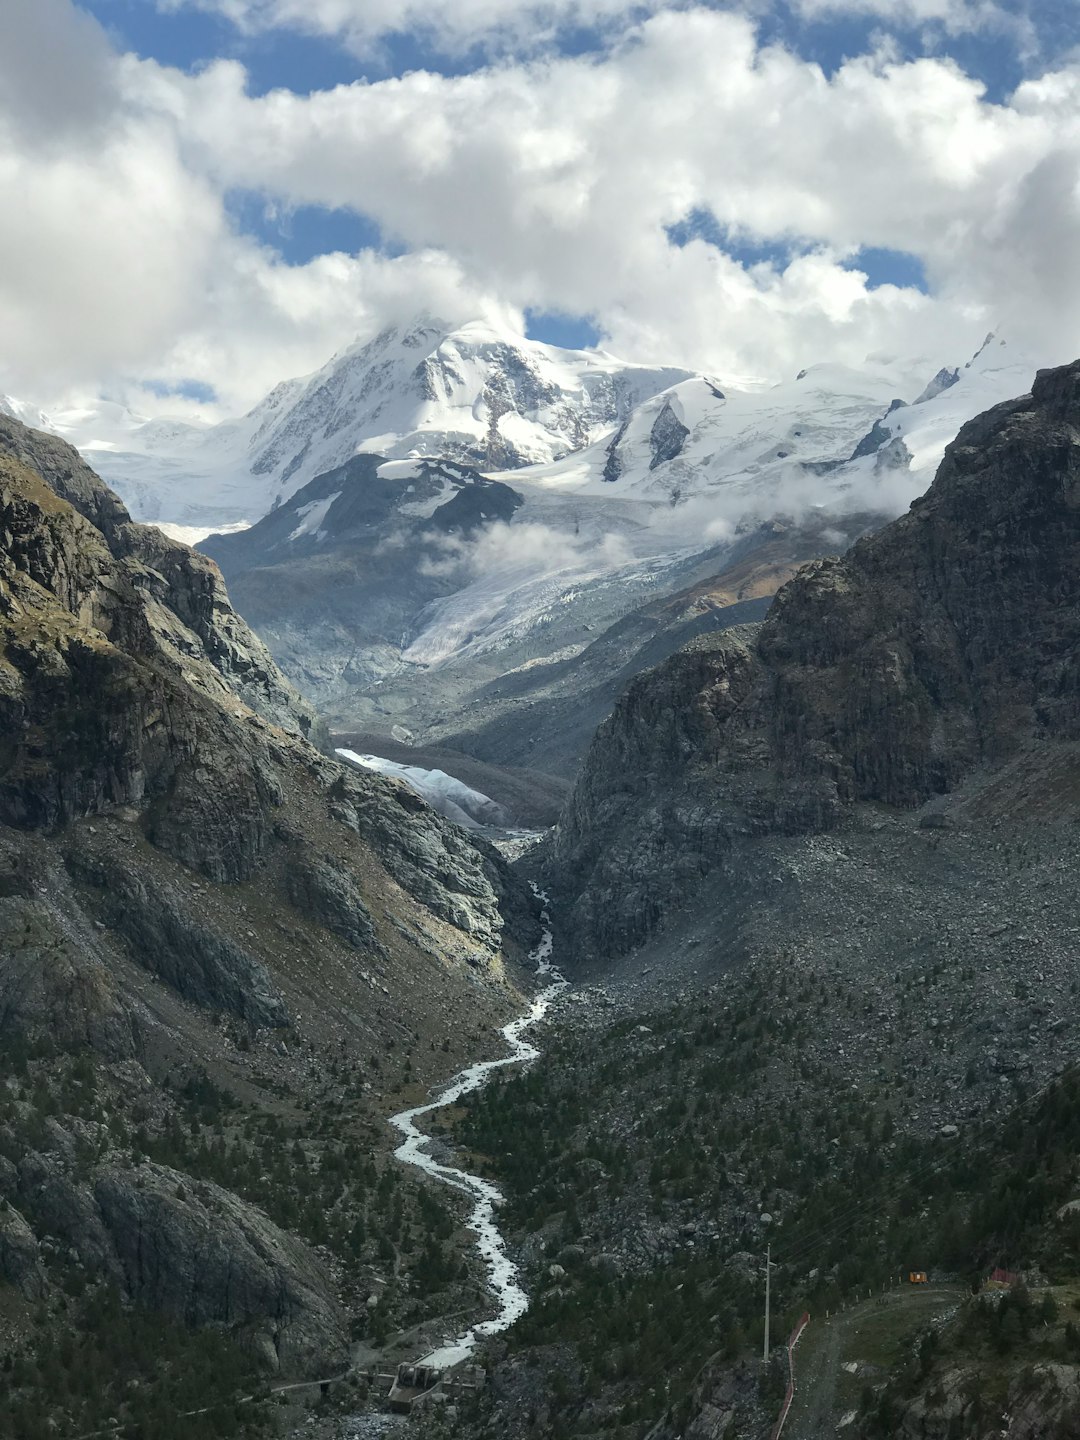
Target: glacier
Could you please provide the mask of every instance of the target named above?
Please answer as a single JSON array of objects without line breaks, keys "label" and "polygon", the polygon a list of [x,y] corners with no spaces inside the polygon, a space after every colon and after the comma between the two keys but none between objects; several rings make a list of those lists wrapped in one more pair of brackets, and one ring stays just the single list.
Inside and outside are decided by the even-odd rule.
[{"label": "glacier", "polygon": [[488,796],[473,789],[438,768],[430,770],[397,762],[372,754],[361,754],[348,749],[337,749],[335,753],[343,759],[359,767],[403,781],[439,813],[466,828],[476,830],[487,826],[502,828],[509,823],[504,809]]}]

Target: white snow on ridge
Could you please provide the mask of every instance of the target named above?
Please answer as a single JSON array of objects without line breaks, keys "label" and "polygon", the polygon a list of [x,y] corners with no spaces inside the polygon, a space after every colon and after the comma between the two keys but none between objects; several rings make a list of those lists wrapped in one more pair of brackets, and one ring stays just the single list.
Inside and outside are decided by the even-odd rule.
[{"label": "white snow on ridge", "polygon": [[[885,416],[903,382],[915,396],[926,387],[922,370],[870,369],[866,374],[822,366],[774,389],[724,393],[700,378],[651,398],[634,414],[618,442],[623,468],[612,482],[603,478],[613,437],[552,464],[497,475],[525,498],[511,525],[493,528],[471,546],[458,589],[430,604],[418,617],[402,662],[432,668],[501,654],[527,643],[537,655],[569,654],[585,649],[594,631],[653,593],[674,587],[686,557],[736,538],[736,528],[777,515],[837,515],[837,547],[845,545],[843,516],[854,513],[899,514],[929,486],[946,446],[970,417],[1029,390],[1036,368],[1031,361],[995,340],[959,372],[958,382],[918,404],[905,404]],[[679,455],[652,468],[652,426],[674,394],[673,409],[689,432]],[[849,459],[879,421],[882,444],[876,452]],[[589,595],[584,607],[569,602],[583,588]]]},{"label": "white snow on ridge", "polygon": [[204,540],[211,534],[227,534],[236,533],[250,528],[249,522],[242,521],[221,527],[175,525],[167,522],[158,522],[156,527],[170,538],[194,547]]},{"label": "white snow on ridge", "polygon": [[245,516],[261,516],[319,474],[335,469],[363,450],[399,459],[430,456],[509,468],[526,463],[546,463],[593,441],[627,416],[642,400],[692,373],[678,368],[634,365],[596,351],[564,351],[479,322],[454,330],[425,316],[410,326],[387,330],[368,343],[348,346],[314,374],[280,384],[246,416],[209,426],[164,418],[149,420],[110,402],[40,417],[42,425],[74,443],[124,499],[136,519],[216,528]]},{"label": "white snow on ridge", "polygon": [[[959,374],[958,382],[917,404],[905,403],[885,418],[892,403],[925,390],[925,371],[907,364],[869,365],[858,370],[838,365],[819,365],[778,386],[748,390],[725,389],[699,376],[649,398],[635,411],[622,431],[554,463],[516,471],[511,482],[518,490],[534,487],[559,494],[646,500],[676,508],[696,499],[716,499],[728,518],[836,506],[898,513],[928,486],[946,448],[964,423],[991,406],[1029,390],[1036,367],[1028,357],[1012,352],[1002,341],[992,340]],[[902,439],[911,458],[901,477],[892,470],[885,478],[875,456],[849,458],[879,420],[892,438]],[[688,431],[677,456],[657,462],[655,431],[663,428],[665,410]]]},{"label": "white snow on ridge", "polygon": [[504,826],[508,818],[500,805],[486,795],[471,788],[439,769],[429,770],[396,762],[374,755],[362,754],[346,749],[337,749],[335,754],[359,767],[401,780],[417,793],[434,809],[456,823],[472,830],[484,826]]},{"label": "white snow on ridge", "polygon": [[323,538],[322,525],[332,505],[339,499],[342,491],[337,491],[321,500],[312,502],[297,509],[296,514],[301,523],[287,536],[287,542],[292,542],[304,536],[312,535],[316,540]]},{"label": "white snow on ridge", "polygon": [[[314,375],[282,383],[244,418],[212,426],[137,416],[113,403],[46,413],[2,397],[0,409],[60,434],[78,446],[139,519],[210,532],[259,517],[312,478],[364,450],[388,456],[379,474],[407,481],[426,457],[475,464],[481,451],[489,462],[478,467],[527,496],[635,504],[656,531],[650,552],[701,542],[703,525],[820,507],[898,513],[927,486],[944,450],[964,422],[990,406],[1029,390],[1037,365],[994,339],[967,365],[951,373],[940,361],[874,359],[859,368],[819,364],[778,385],[728,384],[685,371],[625,364],[598,351],[562,351],[478,322],[453,331],[428,318],[345,349]],[[856,446],[878,421],[906,449],[849,460]],[[450,475],[442,496],[406,503],[405,515],[423,519],[441,503],[453,481]],[[313,511],[293,537],[319,532]],[[532,513],[527,505],[514,520],[515,528]],[[906,402],[884,419],[894,400]]]},{"label": "white snow on ridge", "polygon": [[50,417],[36,407],[0,393],[0,415],[5,415],[33,428],[49,431],[53,430],[53,423]]},{"label": "white snow on ridge", "polygon": [[911,473],[926,481],[918,493],[925,489],[941,461],[945,450],[965,423],[993,406],[1022,396],[1030,391],[1038,366],[1030,356],[1012,350],[1004,340],[991,337],[978,355],[961,370],[956,384],[937,393],[930,400],[900,409],[883,422],[891,434],[903,440],[911,456]]}]

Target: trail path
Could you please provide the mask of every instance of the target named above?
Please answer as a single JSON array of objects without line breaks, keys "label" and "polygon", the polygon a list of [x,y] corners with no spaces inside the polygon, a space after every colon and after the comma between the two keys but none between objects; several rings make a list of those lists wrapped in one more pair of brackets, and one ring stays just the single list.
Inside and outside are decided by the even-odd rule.
[{"label": "trail path", "polygon": [[833,1315],[829,1320],[814,1316],[796,1352],[796,1395],[784,1432],[784,1440],[821,1440],[850,1433],[840,1424],[858,1405],[869,1376],[891,1366],[913,1333],[961,1303],[968,1292],[952,1287],[903,1288],[898,1287]]}]

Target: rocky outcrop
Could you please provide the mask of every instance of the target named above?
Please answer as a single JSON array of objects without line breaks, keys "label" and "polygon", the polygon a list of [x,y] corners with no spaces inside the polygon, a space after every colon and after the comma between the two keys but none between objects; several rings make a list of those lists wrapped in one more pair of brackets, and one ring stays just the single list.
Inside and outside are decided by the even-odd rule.
[{"label": "rocky outcrop", "polygon": [[689,428],[681,422],[670,400],[666,400],[653,425],[650,434],[651,459],[649,467],[652,471],[681,454],[686,440],[690,433]]},{"label": "rocky outcrop", "polygon": [[[38,1230],[48,1233],[74,1253],[87,1271],[119,1283],[134,1300],[193,1326],[212,1324],[244,1328],[264,1364],[294,1375],[333,1374],[345,1369],[345,1319],[333,1295],[330,1279],[305,1245],[285,1234],[261,1213],[220,1187],[147,1162],[134,1168],[110,1162],[97,1168],[83,1181],[72,1178],[55,1155],[29,1154],[18,1168],[17,1199]],[[5,1262],[9,1233],[24,1284],[34,1284],[31,1260],[36,1248],[32,1230],[20,1216],[6,1222],[0,1212],[0,1268]]]},{"label": "rocky outcrop", "polygon": [[142,1303],[196,1326],[211,1323],[246,1326],[273,1368],[300,1375],[341,1373],[347,1360],[344,1317],[332,1294],[329,1278],[308,1249],[220,1186],[204,1182],[194,1185],[177,1171],[145,1164],[134,1171],[108,1166],[93,1177],[92,1196],[128,1291]]},{"label": "rocky outcrop", "polygon": [[[160,598],[182,593],[138,558],[140,550],[166,551],[170,543],[116,516],[123,509],[60,442],[28,438],[19,454],[40,460],[44,474],[0,452],[0,822],[38,830],[122,805],[143,806],[163,848],[221,879],[238,879],[251,872],[261,852],[266,810],[275,798],[269,728],[242,722],[248,712],[207,647]],[[295,700],[295,711],[280,711],[296,734],[303,728],[304,707],[239,618],[228,611],[231,632],[246,634],[284,700]],[[212,579],[206,563],[184,547],[172,546],[171,566],[197,584]],[[54,473],[56,448],[71,455],[70,472],[56,481],[78,501],[79,509],[48,487],[43,476]],[[21,428],[0,418],[0,440]],[[108,531],[97,530],[85,514],[101,514]]]},{"label": "rocky outcrop", "polygon": [[64,1048],[88,1047],[101,1054],[116,1058],[133,1055],[137,1048],[137,1028],[106,966],[90,947],[72,943],[45,905],[15,897],[0,898],[0,1040],[46,1034]]},{"label": "rocky outcrop", "polygon": [[[273,864],[279,846],[277,817],[298,785],[321,793],[324,818],[335,805],[328,792],[343,785],[353,804],[337,816],[377,847],[383,864],[406,891],[447,921],[498,945],[503,928],[487,859],[422,804],[376,778],[349,777],[304,742],[310,711],[276,670],[265,651],[230,609],[214,564],[127,518],[122,506],[66,445],[0,416],[0,824],[51,830],[84,816],[131,808],[152,845],[218,883],[243,883]],[[263,711],[287,710],[284,731],[246,705],[231,682],[242,668],[250,690],[255,663],[267,680]],[[129,885],[118,883],[119,906],[133,899]],[[146,906],[132,902],[132,915],[145,914]]]},{"label": "rocky outcrop", "polygon": [[[63,1268],[74,1263],[135,1301],[189,1324],[242,1332],[270,1366],[289,1376],[336,1374],[345,1367],[346,1326],[331,1281],[310,1246],[327,1244],[328,1227],[315,1202],[273,1212],[288,1234],[240,1195],[274,1208],[270,1174],[309,1183],[323,1153],[319,1106],[343,1107],[347,1084],[350,1135],[368,1134],[355,1118],[381,1119],[384,1089],[445,1079],[450,1042],[479,1043],[521,1005],[510,966],[538,936],[537,905],[525,883],[402,786],[346,770],[311,742],[319,726],[229,604],[214,563],[129,520],[123,507],[67,446],[0,417],[0,1048],[12,1061],[0,1098],[0,1196],[16,1208],[0,1217],[0,1275],[31,1299],[42,1283],[55,1301]],[[364,1182],[337,1186],[333,1238],[337,1256],[364,1213]],[[260,1116],[282,1142],[254,1151]],[[207,1145],[211,1116],[235,1121]],[[467,528],[472,512],[464,505],[453,525]]]},{"label": "rocky outcrop", "polygon": [[317,920],[355,949],[362,950],[378,947],[372,918],[351,875],[331,860],[319,860],[307,854],[300,853],[286,861],[286,889],[290,902],[304,914]]},{"label": "rocky outcrop", "polygon": [[1080,1371],[1075,1365],[1058,1363],[1029,1364],[1020,1370],[1013,1355],[1002,1361],[994,1378],[1003,1390],[1008,1382],[1004,1400],[996,1405],[986,1401],[991,1376],[979,1369],[958,1366],[933,1374],[933,1386],[912,1397],[896,1420],[895,1434],[902,1440],[949,1440],[958,1433],[976,1440],[1055,1440],[1075,1434],[1080,1415]]},{"label": "rocky outcrop", "polygon": [[760,630],[704,638],[632,683],[594,742],[552,855],[552,879],[571,908],[575,939],[589,950],[619,953],[642,941],[678,896],[755,837],[834,828],[864,802],[912,808],[953,789],[976,769],[1006,763],[1030,747],[1080,737],[1080,368],[1079,364],[1039,374],[1031,395],[994,409],[966,426],[948,451],[933,486],[902,519],[854,546],[844,558],[813,561],[780,591]]},{"label": "rocky outcrop", "polygon": [[476,844],[458,827],[431,812],[418,795],[403,783],[376,776],[359,778],[350,772],[339,774],[332,791],[334,816],[378,851],[390,875],[409,893],[442,919],[492,950],[498,948],[505,908],[533,939],[540,937],[535,918],[536,907],[490,847]]},{"label": "rocky outcrop", "polygon": [[182,895],[156,878],[119,863],[115,858],[96,855],[75,845],[66,852],[70,874],[94,892],[95,911],[107,919],[110,928],[124,938],[134,961],[152,972],[192,1003],[231,1014],[253,1026],[281,1027],[288,1024],[288,1012],[264,965],[246,950],[191,914]]},{"label": "rocky outcrop", "polygon": [[0,1278],[18,1289],[24,1297],[30,1300],[40,1300],[46,1292],[47,1283],[40,1257],[40,1248],[32,1231],[20,1213],[6,1202],[0,1200]]},{"label": "rocky outcrop", "polygon": [[[62,576],[59,597],[108,634],[119,611],[135,630],[118,638],[129,641],[137,631],[141,644],[182,662],[184,658],[208,660],[228,687],[257,713],[286,730],[320,742],[326,738],[314,710],[281,675],[265,646],[231,607],[218,568],[185,545],[170,540],[153,527],[134,524],[120,499],[104,485],[70,445],[0,414],[0,456],[8,462],[2,477],[8,482],[0,496],[5,551],[13,561],[25,556],[30,574],[51,591]],[[45,482],[47,489],[89,523],[90,531],[73,524],[61,508],[52,508],[48,537],[36,533],[40,517],[25,490],[27,471]],[[12,487],[12,462],[21,472],[21,486]]]}]

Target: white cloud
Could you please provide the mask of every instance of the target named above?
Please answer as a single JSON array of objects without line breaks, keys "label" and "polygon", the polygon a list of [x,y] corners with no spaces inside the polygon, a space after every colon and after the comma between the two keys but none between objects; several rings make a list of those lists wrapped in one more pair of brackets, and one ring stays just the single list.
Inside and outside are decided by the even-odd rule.
[{"label": "white cloud", "polygon": [[110,93],[112,55],[106,37],[92,18],[75,9],[65,0],[5,0],[3,35],[0,47],[0,105],[8,129],[16,132],[23,143],[42,143],[60,139],[84,142],[94,136],[112,108]]},{"label": "white cloud", "polygon": [[342,343],[424,306],[463,321],[497,304],[447,253],[421,250],[392,261],[372,253],[322,255],[306,266],[288,266],[277,254],[230,230],[221,185],[188,155],[184,131],[163,100],[162,71],[113,54],[100,28],[65,0],[11,0],[0,61],[0,392],[34,395],[49,404],[101,389],[150,413],[202,411],[182,399],[155,398],[140,381],[176,384],[192,378],[215,387],[227,413],[246,408],[284,376],[315,369]]},{"label": "white cloud", "polygon": [[423,37],[445,54],[463,54],[481,43],[486,49],[540,50],[565,29],[581,27],[604,29],[615,24],[623,25],[663,8],[678,8],[680,0],[156,0],[161,10],[196,8],[223,16],[243,31],[251,33],[283,28],[310,34],[340,37],[359,53],[366,53],[389,34],[408,34]]},{"label": "white cloud", "polygon": [[[700,10],[656,15],[602,62],[582,58],[499,66],[454,79],[424,73],[302,97],[281,91],[250,99],[240,66],[222,62],[196,78],[161,77],[169,105],[199,164],[222,184],[253,184],[291,202],[361,208],[406,245],[443,249],[514,304],[597,315],[616,345],[644,357],[676,359],[720,370],[773,373],[809,358],[859,360],[871,349],[918,345],[952,355],[998,321],[1021,325],[1042,345],[1060,337],[1062,316],[1017,250],[1008,286],[982,240],[989,229],[1005,237],[1029,215],[1032,178],[1055,154],[1066,167],[1077,143],[1034,87],[1026,89],[1024,109],[989,104],[980,85],[947,59],[898,64],[881,55],[851,60],[832,77],[781,48],[759,50],[751,23],[735,15]],[[748,270],[700,241],[674,250],[664,230],[694,207],[710,209],[721,223],[751,236],[799,236],[816,248],[782,273]],[[862,245],[912,252],[923,260],[939,295],[934,301],[890,288],[871,290],[843,264]],[[1080,216],[1070,194],[1053,210],[1053,224],[1029,240],[1060,268],[1078,247]]]},{"label": "white cloud", "polygon": [[[663,8],[600,56],[507,62],[454,78],[422,73],[301,96],[284,91],[251,97],[242,65],[223,60],[192,76],[111,52],[100,31],[66,0],[15,0],[10,40],[0,64],[0,389],[49,400],[57,388],[194,379],[216,386],[229,410],[254,402],[276,379],[313,369],[354,336],[426,308],[454,319],[527,307],[591,315],[627,358],[672,360],[723,375],[779,375],[824,358],[858,364],[871,351],[907,352],[954,363],[998,323],[1048,362],[1069,357],[1080,337],[1080,65],[1027,82],[1009,105],[988,104],[981,86],[946,59],[898,64],[885,52],[852,60],[831,76],[782,48],[761,49],[746,18],[699,8]],[[274,206],[337,205],[367,213],[406,250],[402,256],[330,254],[298,267],[230,227],[225,201],[231,187],[260,190]],[[677,249],[664,230],[698,207],[749,240],[788,237],[801,253],[790,265],[745,267],[700,239]],[[910,251],[923,261],[935,292],[869,287],[850,259],[864,245]],[[473,34],[491,18],[521,20],[531,8],[488,0],[426,5],[431,20]],[[336,25],[406,14],[399,5],[314,1],[303,12]],[[237,20],[272,19],[271,7],[238,0]],[[589,0],[593,19],[631,10],[613,0]],[[946,0],[909,0],[942,11]]]}]

